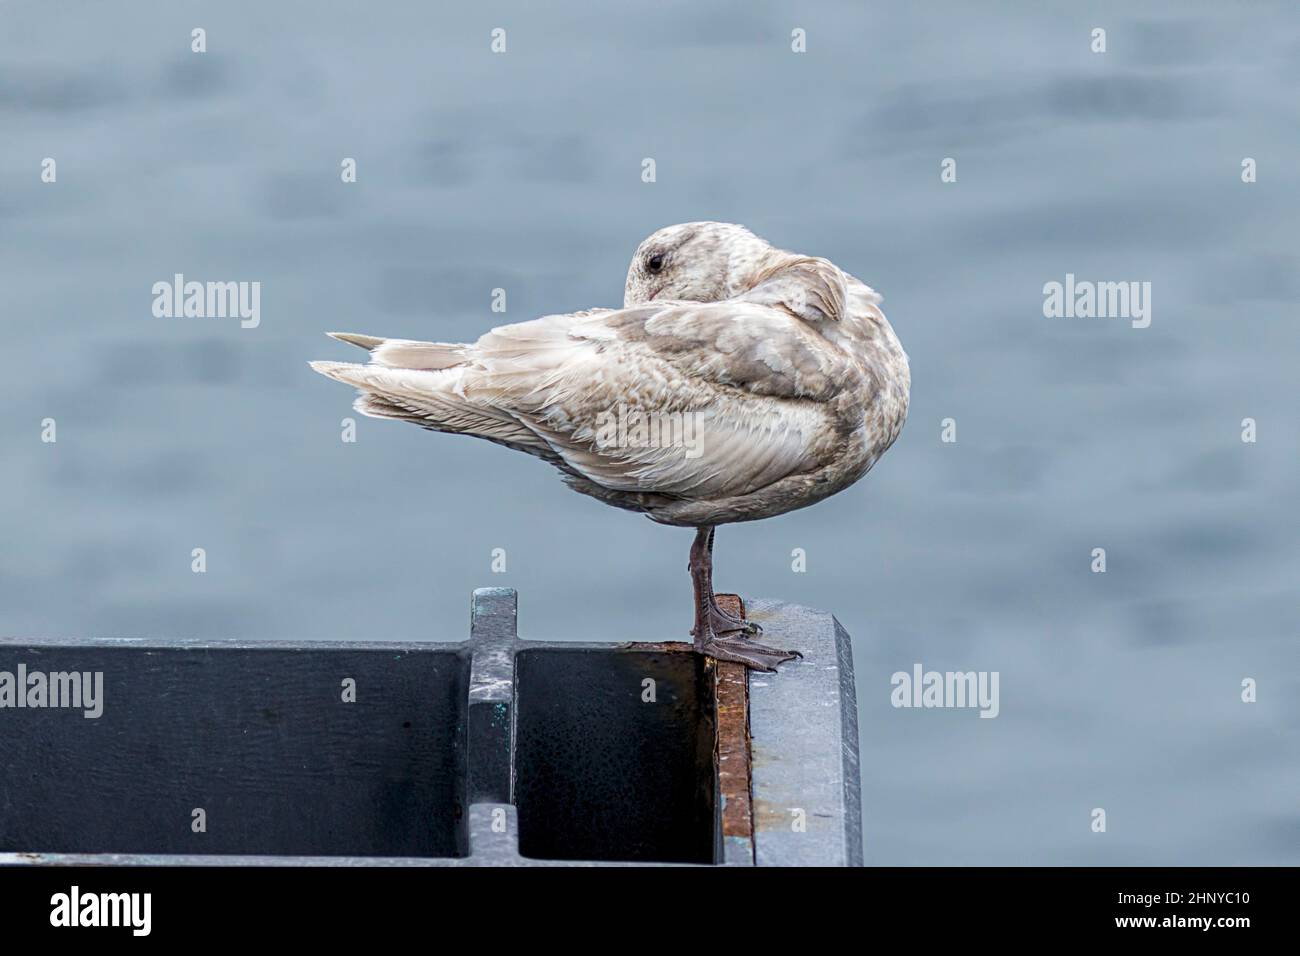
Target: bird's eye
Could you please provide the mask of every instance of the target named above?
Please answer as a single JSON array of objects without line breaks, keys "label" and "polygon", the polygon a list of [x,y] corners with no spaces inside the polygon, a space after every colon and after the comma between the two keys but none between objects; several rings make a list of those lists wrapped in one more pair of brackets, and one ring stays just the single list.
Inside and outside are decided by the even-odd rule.
[{"label": "bird's eye", "polygon": [[652,256],[647,260],[646,265],[649,272],[653,273],[657,273],[661,272],[664,266],[665,258],[662,254],[657,254]]}]

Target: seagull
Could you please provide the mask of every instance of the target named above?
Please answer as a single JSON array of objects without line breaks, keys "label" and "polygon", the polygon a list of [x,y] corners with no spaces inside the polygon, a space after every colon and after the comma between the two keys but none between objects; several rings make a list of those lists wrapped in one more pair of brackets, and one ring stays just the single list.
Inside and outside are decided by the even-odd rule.
[{"label": "seagull", "polygon": [[694,592],[693,648],[706,656],[767,672],[802,655],[759,643],[761,628],[720,608],[712,590],[712,553],[717,525],[772,517],[816,503],[860,480],[897,438],[906,418],[910,385],[909,362],[872,289],[826,259],[779,250],[739,224],[694,222],[664,227],[639,244],[627,273],[623,307],[552,315],[491,329],[474,343],[438,343],[333,332],[331,337],[368,350],[368,364],[311,361],[313,370],[360,390],[353,407],[366,416],[410,422],[430,430],[475,436],[542,459],[557,468],[571,489],[663,524],[696,529],[688,564]]}]

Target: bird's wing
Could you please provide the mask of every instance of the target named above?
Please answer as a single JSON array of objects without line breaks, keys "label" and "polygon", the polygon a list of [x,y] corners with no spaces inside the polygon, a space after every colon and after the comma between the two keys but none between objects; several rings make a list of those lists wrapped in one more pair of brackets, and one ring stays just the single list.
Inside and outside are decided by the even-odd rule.
[{"label": "bird's wing", "polygon": [[[563,467],[608,489],[701,498],[747,493],[786,476],[818,467],[829,436],[827,406],[858,372],[850,359],[783,308],[730,299],[719,303],[674,302],[550,317],[493,329],[473,345],[443,346],[408,342],[394,349],[363,342],[384,364],[361,366],[316,362],[317,370],[363,389],[357,409],[369,414],[365,401],[397,404],[404,417],[430,427],[473,434],[556,459]],[[439,364],[431,369],[411,369],[403,359],[406,354],[434,356]]]}]

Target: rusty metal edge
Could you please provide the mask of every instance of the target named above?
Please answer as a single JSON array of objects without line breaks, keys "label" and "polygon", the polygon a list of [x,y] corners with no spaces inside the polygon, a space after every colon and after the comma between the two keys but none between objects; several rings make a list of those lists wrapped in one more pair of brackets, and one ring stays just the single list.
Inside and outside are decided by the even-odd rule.
[{"label": "rusty metal edge", "polygon": [[[752,763],[749,718],[748,668],[741,664],[712,660],[716,729],[715,760],[719,806],[721,850],[719,864],[751,866],[755,863],[752,799]],[[734,594],[718,594],[715,599],[723,610],[744,619],[745,609],[741,598]]]}]

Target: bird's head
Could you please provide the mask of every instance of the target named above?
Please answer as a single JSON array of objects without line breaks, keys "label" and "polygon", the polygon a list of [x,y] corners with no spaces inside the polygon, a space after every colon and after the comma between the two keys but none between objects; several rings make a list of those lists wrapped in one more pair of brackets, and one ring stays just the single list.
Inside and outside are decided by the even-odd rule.
[{"label": "bird's head", "polygon": [[721,301],[747,290],[749,280],[775,251],[767,242],[740,225],[715,222],[694,222],[665,227],[655,232],[640,244],[632,260],[626,280],[624,306],[630,307],[654,301],[678,300],[708,302]]}]

